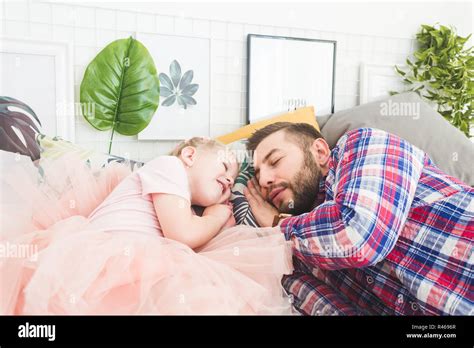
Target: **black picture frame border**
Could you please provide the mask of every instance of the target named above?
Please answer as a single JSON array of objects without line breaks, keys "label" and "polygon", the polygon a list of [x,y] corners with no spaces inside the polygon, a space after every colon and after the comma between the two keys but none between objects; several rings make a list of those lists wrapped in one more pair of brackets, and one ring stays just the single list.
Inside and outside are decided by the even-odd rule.
[{"label": "black picture frame border", "polygon": [[247,72],[246,81],[246,124],[250,124],[250,84],[251,62],[251,44],[252,38],[264,38],[282,40],[293,40],[315,42],[320,42],[329,43],[333,44],[333,63],[332,86],[331,111],[332,115],[335,111],[335,94],[336,72],[336,64],[337,44],[336,40],[315,39],[309,38],[293,37],[272,35],[258,34],[249,33],[247,36],[247,65],[246,74]]}]

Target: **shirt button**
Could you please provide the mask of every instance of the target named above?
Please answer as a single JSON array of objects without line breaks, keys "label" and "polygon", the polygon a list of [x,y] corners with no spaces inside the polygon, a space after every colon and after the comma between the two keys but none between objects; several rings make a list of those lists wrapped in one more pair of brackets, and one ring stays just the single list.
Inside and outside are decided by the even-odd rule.
[{"label": "shirt button", "polygon": [[411,302],[411,307],[413,311],[417,311],[419,308],[418,304],[415,302]]},{"label": "shirt button", "polygon": [[372,284],[374,281],[373,277],[371,276],[367,276],[367,278],[366,279],[368,284]]}]

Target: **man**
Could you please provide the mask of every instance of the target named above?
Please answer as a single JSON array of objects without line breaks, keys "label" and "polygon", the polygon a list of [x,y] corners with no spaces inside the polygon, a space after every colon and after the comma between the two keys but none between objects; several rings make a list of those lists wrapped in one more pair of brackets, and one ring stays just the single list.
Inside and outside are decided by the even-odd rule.
[{"label": "man", "polygon": [[[424,152],[398,137],[376,129],[362,128],[345,133],[332,151],[317,130],[310,125],[281,122],[270,125],[254,133],[248,141],[247,149],[252,150],[256,179],[249,183],[245,193],[257,222],[262,226],[279,225],[287,240],[293,241],[295,272],[283,279],[283,285],[293,297],[295,307],[304,314],[377,315],[474,315],[473,260],[474,213],[474,189],[438,169]],[[290,213],[294,215],[278,221],[280,213]]]}]

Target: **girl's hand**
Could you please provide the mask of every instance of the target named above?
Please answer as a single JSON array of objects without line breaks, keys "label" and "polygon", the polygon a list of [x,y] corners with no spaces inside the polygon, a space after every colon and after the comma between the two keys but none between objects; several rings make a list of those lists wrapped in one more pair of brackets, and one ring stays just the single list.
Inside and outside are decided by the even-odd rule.
[{"label": "girl's hand", "polygon": [[203,216],[212,216],[218,219],[222,224],[223,225],[227,222],[232,215],[232,205],[226,204],[215,204],[204,209],[203,214]]},{"label": "girl's hand", "polygon": [[222,229],[226,229],[232,227],[236,225],[236,222],[234,217],[232,213],[230,217],[222,228]]}]

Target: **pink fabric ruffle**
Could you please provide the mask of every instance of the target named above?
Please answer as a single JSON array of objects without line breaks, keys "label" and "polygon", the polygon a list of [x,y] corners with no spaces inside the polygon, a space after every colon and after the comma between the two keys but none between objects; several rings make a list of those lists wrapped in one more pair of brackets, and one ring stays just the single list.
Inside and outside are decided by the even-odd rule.
[{"label": "pink fabric ruffle", "polygon": [[0,241],[6,254],[0,260],[0,313],[5,314],[293,314],[292,306],[280,283],[282,275],[292,273],[291,247],[278,228],[257,228],[238,226],[223,231],[199,250],[193,250],[185,245],[162,237],[123,231],[115,234],[90,227],[87,217],[130,172],[125,165],[113,164],[97,172],[91,171],[80,158],[70,157],[40,162],[43,180],[38,173],[37,167],[27,158],[0,151],[3,167],[1,181],[1,195],[2,226]]}]

